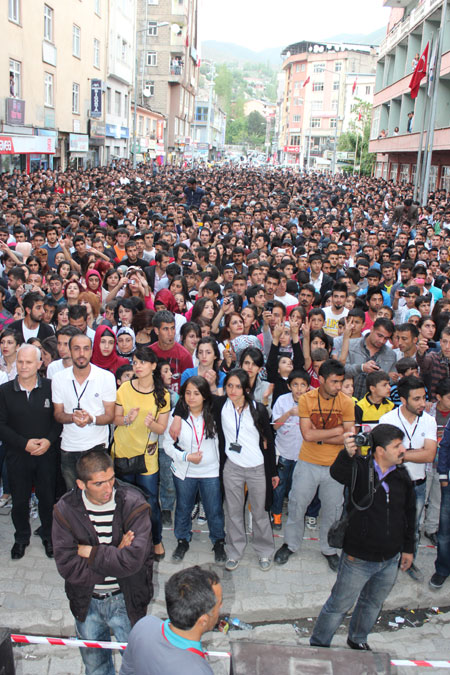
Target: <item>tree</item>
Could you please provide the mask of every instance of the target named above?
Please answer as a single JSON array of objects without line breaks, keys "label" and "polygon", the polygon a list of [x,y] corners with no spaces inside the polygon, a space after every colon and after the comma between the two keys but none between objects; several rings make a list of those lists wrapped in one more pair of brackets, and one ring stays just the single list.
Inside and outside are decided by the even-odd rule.
[{"label": "tree", "polygon": [[371,175],[375,159],[375,156],[369,152],[368,148],[369,144],[372,106],[371,104],[359,98],[355,98],[355,102],[352,107],[352,116],[349,123],[349,131],[341,134],[338,144],[338,149],[343,151],[352,152],[357,152],[356,157],[355,166],[359,166],[361,174]]}]

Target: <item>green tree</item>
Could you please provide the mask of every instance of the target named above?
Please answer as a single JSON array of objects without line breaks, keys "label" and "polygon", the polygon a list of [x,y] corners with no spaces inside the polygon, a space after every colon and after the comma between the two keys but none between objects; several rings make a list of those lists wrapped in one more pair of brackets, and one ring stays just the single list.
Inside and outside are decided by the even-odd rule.
[{"label": "green tree", "polygon": [[341,135],[338,142],[338,149],[343,151],[352,152],[356,152],[356,160],[355,165],[360,168],[362,174],[369,175],[372,173],[375,157],[368,149],[370,136],[371,115],[372,105],[357,97],[353,105],[352,114],[349,124],[349,130]]}]

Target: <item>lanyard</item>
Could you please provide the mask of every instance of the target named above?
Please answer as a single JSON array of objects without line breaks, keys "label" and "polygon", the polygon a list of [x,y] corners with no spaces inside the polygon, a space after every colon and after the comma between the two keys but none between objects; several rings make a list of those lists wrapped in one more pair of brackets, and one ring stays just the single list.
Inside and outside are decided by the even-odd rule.
[{"label": "lanyard", "polygon": [[89,383],[89,379],[86,383],[80,395],[78,396],[77,390],[75,385],[75,381],[73,379],[72,381],[73,387],[77,401],[77,408],[80,408],[80,402],[84,394]]},{"label": "lanyard", "polygon": [[233,409],[235,418],[236,434],[236,438],[235,443],[237,443],[241,424],[241,420],[244,410],[244,408],[239,415],[239,418],[236,414],[236,411],[233,404]]},{"label": "lanyard", "polygon": [[421,418],[417,417],[416,423],[412,432],[411,437],[409,434],[400,416],[400,408],[398,408],[398,417],[401,424],[409,441],[409,446],[411,450],[412,448],[411,444],[420,419]]},{"label": "lanyard", "polygon": [[201,436],[199,441],[198,437],[194,421],[194,420],[191,415],[190,418],[194,432],[197,444],[197,449],[198,453],[200,451],[200,447],[204,436],[205,428],[205,422],[203,419],[203,426]]},{"label": "lanyard", "polygon": [[320,395],[318,391],[318,404],[320,415],[322,422],[323,426],[322,429],[326,429],[327,424],[330,419],[334,407],[335,397],[333,397],[332,404],[331,408],[327,417],[325,421],[324,419],[320,403]]}]

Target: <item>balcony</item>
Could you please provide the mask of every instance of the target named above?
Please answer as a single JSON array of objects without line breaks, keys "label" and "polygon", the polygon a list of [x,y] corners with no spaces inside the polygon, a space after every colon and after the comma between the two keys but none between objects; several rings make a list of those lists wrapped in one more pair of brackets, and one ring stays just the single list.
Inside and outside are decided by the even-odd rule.
[{"label": "balcony", "polygon": [[415,28],[419,24],[430,14],[442,4],[442,0],[424,0],[421,4],[417,5],[407,17],[397,23],[382,42],[379,51],[379,59],[389,52]]},{"label": "balcony", "polygon": [[169,70],[169,76],[168,81],[174,83],[180,83],[182,79],[183,75],[184,67],[184,61],[180,58],[172,58],[170,63]]}]

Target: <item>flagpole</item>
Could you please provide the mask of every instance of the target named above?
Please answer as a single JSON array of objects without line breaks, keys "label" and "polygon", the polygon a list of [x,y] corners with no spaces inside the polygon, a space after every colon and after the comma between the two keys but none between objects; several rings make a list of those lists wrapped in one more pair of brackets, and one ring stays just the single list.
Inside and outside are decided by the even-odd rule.
[{"label": "flagpole", "polygon": [[355,175],[356,171],[356,167],[357,155],[358,147],[359,135],[357,132],[356,144],[355,151],[354,166],[353,171],[353,175]]},{"label": "flagpole", "polygon": [[442,51],[447,10],[447,0],[442,3],[440,30],[438,50],[437,53],[435,71],[435,78],[430,117],[429,130],[427,134],[427,138],[428,154],[421,202],[424,207],[427,203],[430,178],[431,162],[433,150],[435,121],[436,117],[438,87],[439,83]]},{"label": "flagpole", "polygon": [[[426,116],[429,108],[429,98],[427,94],[425,96],[425,101],[422,118],[422,122],[419,143],[417,155],[416,166],[416,172],[413,197],[414,201],[418,200],[417,199],[417,195],[419,190],[419,185],[424,184],[420,180],[421,167],[422,157],[422,152],[424,136]],[[433,40],[431,40],[431,47],[433,44]],[[426,163],[425,160],[425,155],[424,158],[424,163]]]}]

